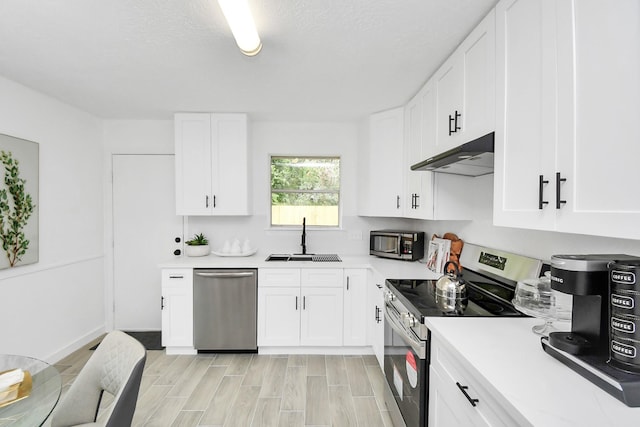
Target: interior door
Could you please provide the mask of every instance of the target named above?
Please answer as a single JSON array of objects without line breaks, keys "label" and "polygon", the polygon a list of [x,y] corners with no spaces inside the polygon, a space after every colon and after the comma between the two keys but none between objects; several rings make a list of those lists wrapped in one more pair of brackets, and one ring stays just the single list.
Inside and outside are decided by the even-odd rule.
[{"label": "interior door", "polygon": [[[113,227],[114,239],[113,246],[114,328],[119,329],[139,331],[150,330],[160,330],[161,324],[160,300],[161,296],[161,277],[158,264],[174,256],[174,251],[182,249],[183,229],[183,217],[175,215],[174,155],[114,155],[112,159],[113,185]],[[180,238],[180,242],[175,242],[176,238]]]}]

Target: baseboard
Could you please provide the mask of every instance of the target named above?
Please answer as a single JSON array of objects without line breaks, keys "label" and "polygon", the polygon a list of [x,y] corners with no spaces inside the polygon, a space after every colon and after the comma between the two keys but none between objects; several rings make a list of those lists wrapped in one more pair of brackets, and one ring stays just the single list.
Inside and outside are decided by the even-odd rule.
[{"label": "baseboard", "polygon": [[49,361],[49,362],[54,364],[63,359],[72,353],[85,346],[97,338],[106,333],[105,327],[101,326],[88,333],[66,346],[54,353],[48,356],[45,360]]},{"label": "baseboard", "polygon": [[289,355],[294,354],[317,355],[367,355],[374,354],[373,349],[371,346],[346,347],[282,347],[258,346],[258,354],[272,355],[285,354]]}]

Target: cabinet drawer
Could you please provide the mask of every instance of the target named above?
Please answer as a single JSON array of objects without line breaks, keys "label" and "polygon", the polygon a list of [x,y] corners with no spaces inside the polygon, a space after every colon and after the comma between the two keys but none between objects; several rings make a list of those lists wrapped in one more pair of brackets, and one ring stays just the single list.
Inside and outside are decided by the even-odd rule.
[{"label": "cabinet drawer", "polygon": [[306,268],[301,270],[301,284],[303,287],[310,286],[337,287],[342,287],[343,281],[343,269],[333,269],[311,268]]},{"label": "cabinet drawer", "polygon": [[273,269],[269,268],[258,269],[258,286],[261,287],[273,286],[280,287],[300,287],[300,269],[294,268],[289,269],[277,268]]},{"label": "cabinet drawer", "polygon": [[433,340],[431,351],[431,366],[440,376],[442,380],[457,388],[461,396],[464,396],[462,386],[470,399],[477,399],[475,408],[468,402],[469,407],[474,409],[478,416],[484,421],[483,425],[510,427],[516,425],[521,426],[530,425],[519,413],[510,407],[507,401],[494,390],[482,379],[468,369],[463,361],[437,340]]},{"label": "cabinet drawer", "polygon": [[161,279],[162,287],[182,287],[191,286],[193,279],[193,269],[163,269],[161,272]]}]

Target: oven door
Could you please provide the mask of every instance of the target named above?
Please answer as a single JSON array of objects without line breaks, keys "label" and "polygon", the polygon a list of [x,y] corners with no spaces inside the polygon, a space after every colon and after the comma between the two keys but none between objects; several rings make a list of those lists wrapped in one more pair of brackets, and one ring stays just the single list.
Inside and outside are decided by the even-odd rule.
[{"label": "oven door", "polygon": [[428,370],[428,341],[421,340],[408,328],[403,325],[401,313],[390,303],[385,302],[385,332],[384,371],[387,382],[406,426],[427,427]]}]

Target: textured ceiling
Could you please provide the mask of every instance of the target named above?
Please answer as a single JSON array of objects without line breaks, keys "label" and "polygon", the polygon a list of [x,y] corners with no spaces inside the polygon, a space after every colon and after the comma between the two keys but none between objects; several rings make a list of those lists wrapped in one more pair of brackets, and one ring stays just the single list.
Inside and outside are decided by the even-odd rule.
[{"label": "textured ceiling", "polygon": [[246,57],[238,50],[216,0],[0,0],[0,75],[104,118],[147,119],[168,119],[177,111],[249,112],[252,118],[278,120],[357,120],[370,113],[401,105],[410,98],[497,1],[493,0],[249,0],[264,48],[256,57]]}]

